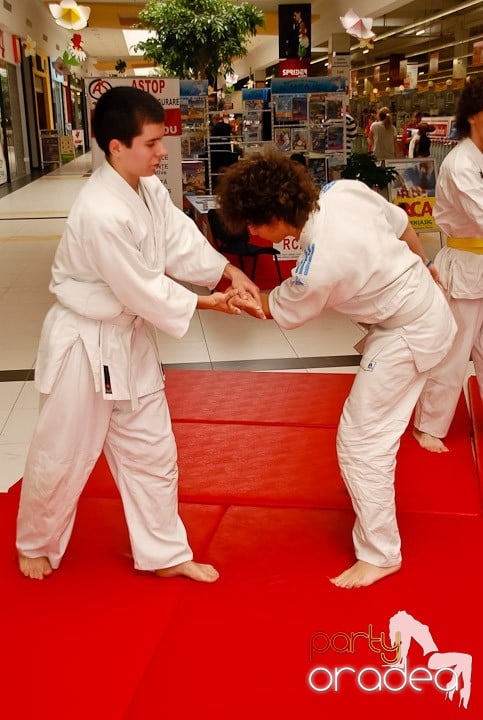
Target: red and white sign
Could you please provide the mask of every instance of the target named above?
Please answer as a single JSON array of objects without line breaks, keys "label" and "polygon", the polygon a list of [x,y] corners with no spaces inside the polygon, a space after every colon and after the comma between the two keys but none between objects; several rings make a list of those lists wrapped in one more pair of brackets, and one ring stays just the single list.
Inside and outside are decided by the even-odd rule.
[{"label": "red and white sign", "polygon": [[75,147],[82,147],[84,150],[84,131],[81,129],[75,129],[77,130],[72,130],[72,135]]},{"label": "red and white sign", "polygon": [[308,77],[308,73],[310,64],[310,60],[285,59],[287,60],[281,60],[278,65],[278,77],[295,78],[299,78]]}]

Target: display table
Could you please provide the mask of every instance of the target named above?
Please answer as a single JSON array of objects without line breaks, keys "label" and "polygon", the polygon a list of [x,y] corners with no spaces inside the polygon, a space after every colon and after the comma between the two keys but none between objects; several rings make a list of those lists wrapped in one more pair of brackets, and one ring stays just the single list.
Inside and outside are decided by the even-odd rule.
[{"label": "display table", "polygon": [[209,209],[216,208],[217,201],[216,196],[212,195],[197,195],[187,194],[185,196],[187,201],[189,205],[193,209],[195,213],[206,214]]},{"label": "display table", "polygon": [[217,200],[216,196],[208,195],[200,195],[186,194],[184,198],[187,208],[201,232],[213,243],[207,218],[207,214],[209,210],[216,207]]}]

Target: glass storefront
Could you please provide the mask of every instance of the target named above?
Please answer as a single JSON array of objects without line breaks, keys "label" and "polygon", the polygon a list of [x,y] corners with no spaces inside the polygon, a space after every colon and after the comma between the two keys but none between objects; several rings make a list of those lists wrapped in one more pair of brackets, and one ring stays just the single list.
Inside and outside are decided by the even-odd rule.
[{"label": "glass storefront", "polygon": [[25,155],[21,121],[20,101],[18,87],[16,66],[0,60],[0,184],[20,178],[26,175]]}]

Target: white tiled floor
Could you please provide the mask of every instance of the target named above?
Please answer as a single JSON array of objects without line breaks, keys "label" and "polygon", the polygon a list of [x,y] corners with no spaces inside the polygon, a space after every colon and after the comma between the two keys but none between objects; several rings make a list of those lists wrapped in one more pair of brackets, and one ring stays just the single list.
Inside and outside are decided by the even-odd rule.
[{"label": "white tiled floor", "polygon": [[[31,380],[25,380],[26,371],[34,367],[36,350],[43,318],[52,301],[48,288],[52,259],[70,207],[84,181],[92,163],[88,154],[61,168],[0,199],[0,491],[5,491],[21,477],[32,431],[37,413],[38,395]],[[329,310],[315,320],[296,330],[284,331],[273,321],[261,322],[247,316],[230,316],[219,313],[196,312],[186,336],[177,341],[161,333],[159,337],[162,358],[165,365],[221,370],[228,369],[241,370],[316,372],[355,372],[359,360],[352,346],[361,336],[359,329],[346,319]],[[432,258],[439,246],[439,236],[423,236],[428,255]],[[13,371],[23,371],[12,379]]]}]

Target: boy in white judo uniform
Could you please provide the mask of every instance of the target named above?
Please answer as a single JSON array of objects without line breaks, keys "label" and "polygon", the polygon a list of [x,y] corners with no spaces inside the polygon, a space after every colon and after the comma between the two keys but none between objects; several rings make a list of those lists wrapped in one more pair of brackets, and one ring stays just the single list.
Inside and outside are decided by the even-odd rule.
[{"label": "boy in white judo uniform", "polygon": [[[401,562],[400,540],[395,513],[394,480],[396,456],[400,440],[429,372],[450,349],[457,328],[443,294],[437,284],[437,271],[424,256],[423,248],[404,211],[358,181],[342,180],[327,185],[320,195],[303,167],[276,152],[247,158],[226,171],[218,190],[221,215],[231,231],[239,231],[245,225],[257,236],[276,244],[288,235],[299,239],[303,251],[291,277],[262,298],[263,311],[285,328],[295,328],[315,318],[325,308],[332,308],[369,327],[360,367],[344,407],[338,429],[337,446],[339,465],[351,498],[356,517],[353,534],[357,562],[331,581],[342,588],[369,585],[399,569]],[[235,297],[230,301],[249,311],[249,303]]]},{"label": "boy in white judo uniform", "polygon": [[481,396],[483,397],[483,74],[470,79],[462,91],[456,115],[456,127],[461,140],[444,159],[440,167],[435,194],[434,218],[446,237],[446,243],[436,256],[435,263],[447,292],[448,301],[458,326],[458,333],[454,345],[442,363],[431,372],[415,410],[414,435],[421,446],[430,451],[439,453],[449,451],[441,439],[446,436],[454,416],[467,371],[470,355],[473,362]]},{"label": "boy in white judo uniform", "polygon": [[[109,90],[98,102],[93,117],[93,132],[106,158],[81,191],[72,208],[54,260],[50,289],[57,299],[44,321],[36,366],[36,385],[42,395],[40,412],[26,464],[17,523],[17,546],[20,569],[29,578],[42,579],[59,566],[72,532],[78,498],[99,455],[103,449],[122,499],[136,568],[165,576],[182,575],[199,581],[212,582],[219,576],[214,567],[194,562],[183,523],[178,514],[177,491],[177,452],[164,390],[164,377],[157,349],[155,326],[177,339],[185,333],[196,308],[233,312],[226,302],[235,293],[249,294],[256,306],[260,304],[259,290],[243,273],[215,251],[193,222],[171,202],[167,189],[154,174],[166,151],[163,144],[165,112],[155,97],[129,86]],[[200,297],[175,280],[213,288],[223,276],[231,281],[231,289]]]}]

